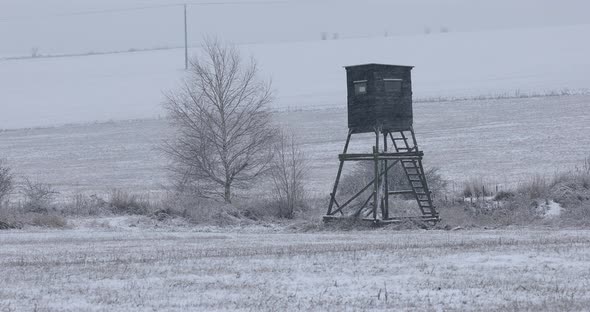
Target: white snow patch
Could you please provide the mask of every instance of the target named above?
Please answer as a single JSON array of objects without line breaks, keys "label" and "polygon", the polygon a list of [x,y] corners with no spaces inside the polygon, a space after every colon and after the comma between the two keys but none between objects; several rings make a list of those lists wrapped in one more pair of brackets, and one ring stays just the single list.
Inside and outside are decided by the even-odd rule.
[{"label": "white snow patch", "polygon": [[549,218],[558,216],[561,214],[562,208],[560,204],[553,201],[554,200],[549,200],[541,205],[540,208],[544,213],[544,217]]}]

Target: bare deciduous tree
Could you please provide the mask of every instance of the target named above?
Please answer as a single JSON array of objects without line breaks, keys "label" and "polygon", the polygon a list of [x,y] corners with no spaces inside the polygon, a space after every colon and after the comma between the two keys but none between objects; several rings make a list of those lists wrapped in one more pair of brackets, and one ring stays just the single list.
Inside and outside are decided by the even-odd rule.
[{"label": "bare deciduous tree", "polygon": [[4,160],[0,159],[0,205],[1,205],[11,192],[13,188],[13,176],[9,167],[6,165]]},{"label": "bare deciduous tree", "polygon": [[235,47],[225,45],[215,39],[209,39],[204,42],[202,54],[190,61],[189,76],[178,90],[168,93],[165,105],[176,131],[174,139],[165,144],[164,150],[171,158],[173,162],[172,170],[185,182],[192,183],[206,197],[216,196],[229,203],[232,198],[232,188],[246,188],[252,185],[252,181],[268,169],[271,157],[269,147],[273,140],[275,130],[271,126],[268,106],[272,99],[270,84],[260,80],[257,75],[257,66],[254,60],[244,61]]},{"label": "bare deciduous tree", "polygon": [[305,194],[304,185],[304,179],[308,169],[305,157],[294,137],[286,135],[283,132],[279,137],[273,147],[273,152],[274,156],[270,172],[272,178],[274,189],[274,194],[279,206],[279,217],[293,218],[295,208],[303,203]]}]

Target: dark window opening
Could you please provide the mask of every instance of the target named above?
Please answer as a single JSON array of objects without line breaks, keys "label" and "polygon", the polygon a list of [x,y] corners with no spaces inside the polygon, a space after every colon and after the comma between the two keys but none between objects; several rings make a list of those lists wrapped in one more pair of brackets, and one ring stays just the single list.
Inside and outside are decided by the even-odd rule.
[{"label": "dark window opening", "polygon": [[355,95],[367,94],[367,81],[365,80],[361,80],[363,81],[354,81],[353,83],[354,85]]},{"label": "dark window opening", "polygon": [[384,79],[385,91],[388,92],[401,92],[402,80],[403,79]]}]

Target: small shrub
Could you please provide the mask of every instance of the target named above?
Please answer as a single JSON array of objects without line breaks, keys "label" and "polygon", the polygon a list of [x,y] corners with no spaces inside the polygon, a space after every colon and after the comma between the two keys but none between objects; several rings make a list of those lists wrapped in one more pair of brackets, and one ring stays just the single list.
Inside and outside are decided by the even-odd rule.
[{"label": "small shrub", "polygon": [[463,183],[464,187],[463,188],[462,196],[468,198],[478,198],[482,197],[491,196],[492,192],[491,193],[492,188],[487,184],[486,184],[482,178],[471,178]]},{"label": "small shrub", "polygon": [[118,189],[114,189],[111,193],[108,203],[112,212],[116,214],[144,215],[148,214],[150,206],[149,200],[147,198],[138,196]]},{"label": "small shrub", "polygon": [[21,224],[17,223],[15,218],[14,215],[7,214],[6,212],[0,212],[0,230],[4,230],[20,228]]},{"label": "small shrub", "polygon": [[522,183],[517,187],[517,192],[526,196],[531,199],[535,199],[546,198],[549,194],[550,184],[546,177],[539,175],[533,175],[529,180]]},{"label": "small shrub", "polygon": [[66,215],[85,216],[95,216],[104,215],[110,213],[109,204],[102,198],[94,194],[89,196],[82,194],[76,194],[72,196],[68,202],[64,204],[61,211]]},{"label": "small shrub", "polygon": [[493,201],[504,201],[509,200],[515,197],[516,196],[514,192],[510,191],[499,191],[494,197]]},{"label": "small shrub", "polygon": [[44,183],[38,182],[33,181],[25,177],[23,184],[21,188],[21,192],[24,198],[23,210],[25,212],[44,213],[49,211],[52,207],[54,198],[56,194],[59,194],[53,189],[52,185]]},{"label": "small shrub", "polygon": [[240,215],[250,220],[256,221],[265,220],[282,217],[278,208],[277,210],[279,204],[274,197],[267,197],[261,196],[253,199],[243,198],[236,202],[236,207],[240,213]]},{"label": "small shrub", "polygon": [[272,151],[274,155],[273,160],[271,161],[269,173],[272,182],[274,202],[272,204],[276,209],[278,217],[292,219],[296,211],[304,209],[306,196],[305,187],[305,178],[309,170],[306,158],[299,144],[293,135],[289,136],[282,132],[272,146]]},{"label": "small shrub", "polygon": [[444,196],[447,192],[448,182],[440,173],[440,169],[437,167],[430,167],[425,170],[425,175],[428,185],[429,189],[434,197],[436,198]]},{"label": "small shrub", "polygon": [[562,211],[560,216],[561,226],[590,226],[590,158],[587,158],[581,167],[574,170],[556,175],[552,181],[549,196],[556,202],[562,206]]},{"label": "small shrub", "polygon": [[5,201],[11,193],[13,189],[13,176],[10,168],[6,165],[4,160],[0,159],[0,207],[5,203]]}]

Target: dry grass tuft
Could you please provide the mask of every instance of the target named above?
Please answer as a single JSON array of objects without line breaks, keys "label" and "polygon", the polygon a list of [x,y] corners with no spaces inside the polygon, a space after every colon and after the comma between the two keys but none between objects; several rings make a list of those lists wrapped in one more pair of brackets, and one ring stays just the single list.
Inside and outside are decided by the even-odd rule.
[{"label": "dry grass tuft", "polygon": [[462,196],[468,198],[479,198],[493,195],[492,194],[492,186],[484,181],[484,179],[480,177],[481,178],[471,178],[463,183],[463,189]]},{"label": "dry grass tuft", "polygon": [[150,210],[151,206],[149,200],[146,195],[139,195],[131,194],[125,191],[118,189],[113,189],[110,195],[109,200],[109,206],[112,212],[116,214],[142,215],[146,215]]},{"label": "dry grass tuft", "polygon": [[531,199],[545,199],[549,195],[551,187],[551,181],[549,181],[547,177],[538,174],[533,176],[527,181],[520,183],[517,188],[516,192],[520,194],[528,197]]}]

